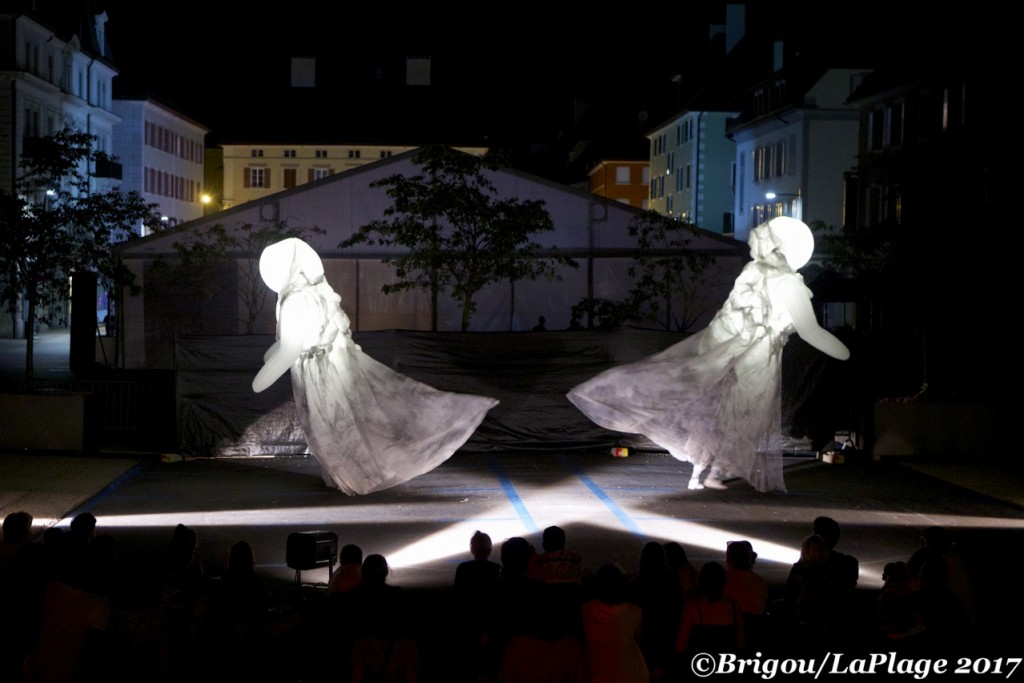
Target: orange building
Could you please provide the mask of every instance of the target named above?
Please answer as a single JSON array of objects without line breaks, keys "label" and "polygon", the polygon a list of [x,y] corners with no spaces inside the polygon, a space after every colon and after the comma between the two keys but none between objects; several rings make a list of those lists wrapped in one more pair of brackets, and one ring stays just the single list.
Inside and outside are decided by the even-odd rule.
[{"label": "orange building", "polygon": [[590,191],[594,194],[615,200],[637,208],[647,209],[649,202],[650,167],[649,160],[606,160],[598,163],[589,173]]}]

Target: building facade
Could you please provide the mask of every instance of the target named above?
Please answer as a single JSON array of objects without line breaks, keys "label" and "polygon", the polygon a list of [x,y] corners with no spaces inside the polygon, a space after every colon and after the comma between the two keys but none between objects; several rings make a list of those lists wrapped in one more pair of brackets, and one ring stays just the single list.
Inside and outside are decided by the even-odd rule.
[{"label": "building facade", "polygon": [[[0,187],[8,191],[14,187],[18,163],[33,139],[53,134],[67,128],[95,135],[97,151],[113,153],[113,128],[118,119],[112,108],[112,82],[118,71],[107,58],[105,27],[106,13],[90,14],[84,17],[85,31],[62,29],[57,18],[40,15],[28,9],[20,13],[0,14],[0,155]],[[101,191],[112,182],[117,182],[116,169],[99,169],[110,173],[110,177],[97,176],[95,189]]]},{"label": "building facade", "polygon": [[606,160],[598,163],[589,173],[589,189],[593,194],[615,200],[636,208],[649,209],[650,164],[648,161],[626,160]]},{"label": "building facade", "polygon": [[650,208],[657,212],[719,234],[732,235],[735,185],[735,144],[726,135],[726,125],[735,112],[687,110],[648,133],[651,146]]},{"label": "building facade", "polygon": [[820,221],[829,226],[843,225],[844,174],[855,166],[859,128],[857,108],[847,102],[849,97],[870,71],[865,68],[822,69],[812,75],[792,73],[779,69],[751,90],[751,106],[746,115],[729,126],[728,133],[736,143],[735,237],[746,241],[751,229],[775,216],[791,216],[809,223]]},{"label": "building facade", "polygon": [[[31,154],[37,139],[68,129],[94,135],[96,151],[113,154],[114,128],[118,121],[112,102],[112,83],[117,71],[108,56],[106,30],[107,14],[89,11],[48,13],[36,11],[36,3],[15,3],[0,5],[0,189],[11,194],[16,186],[21,159]],[[115,163],[90,168],[89,192],[102,192],[111,190],[121,183],[122,165]],[[0,316],[0,336],[24,338],[26,312],[20,301],[3,302],[3,309],[13,308],[13,314]]]},{"label": "building facade", "polygon": [[[208,173],[211,189],[206,214],[262,198],[282,190],[286,190],[364,165],[414,150],[413,146],[388,145],[294,144],[222,144],[209,158]],[[486,154],[486,148],[456,147],[461,151],[476,155]],[[215,189],[219,183],[222,192],[218,197]]]},{"label": "building facade", "polygon": [[[137,191],[147,202],[158,204],[163,226],[168,227],[203,216],[205,140],[208,129],[152,98],[124,99],[113,100],[113,110],[121,120],[114,126],[113,150],[122,165],[123,175],[121,186],[124,191]],[[146,228],[139,225],[139,234],[144,237]]]}]

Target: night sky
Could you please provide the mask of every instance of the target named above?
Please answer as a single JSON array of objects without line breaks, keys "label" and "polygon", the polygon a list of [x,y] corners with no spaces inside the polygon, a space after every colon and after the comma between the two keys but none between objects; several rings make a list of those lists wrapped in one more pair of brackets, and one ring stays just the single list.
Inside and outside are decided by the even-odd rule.
[{"label": "night sky", "polygon": [[[103,3],[109,16],[108,33],[123,88],[146,91],[212,129],[212,140],[240,141],[276,125],[316,136],[321,127],[356,143],[402,129],[410,139],[395,143],[447,142],[453,144],[499,143],[503,140],[555,140],[578,121],[582,105],[599,120],[600,133],[636,138],[670,112],[674,76],[681,75],[683,87],[693,87],[705,76],[697,65],[707,53],[708,24],[725,22],[725,2],[672,3],[651,13],[652,4],[636,4],[636,15],[603,16],[595,5],[555,16],[550,5],[475,6],[471,12],[373,2],[357,10],[352,2],[324,9],[325,3],[294,3],[285,11],[234,12],[218,3],[178,0],[173,13],[153,14],[150,7],[135,0],[109,0]],[[762,1],[747,5],[748,25],[841,46],[865,61],[913,51],[919,42],[937,43],[957,50],[978,43],[979,23],[966,21],[961,14],[938,12],[921,19],[908,4],[865,0],[856,4]],[[287,86],[291,56],[315,56],[323,72],[332,74],[331,86],[293,101]],[[402,78],[406,56],[431,56],[433,82],[428,95],[380,85]],[[646,123],[635,121],[640,110],[652,115]],[[443,139],[420,140],[426,134]]]}]

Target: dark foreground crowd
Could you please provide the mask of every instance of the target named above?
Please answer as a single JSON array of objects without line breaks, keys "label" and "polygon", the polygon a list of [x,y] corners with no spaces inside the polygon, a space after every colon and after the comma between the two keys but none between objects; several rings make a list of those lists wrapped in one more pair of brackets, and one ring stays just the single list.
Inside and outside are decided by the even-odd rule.
[{"label": "dark foreground crowd", "polygon": [[904,561],[886,565],[882,590],[858,588],[858,559],[837,550],[840,526],[827,516],[815,519],[784,587],[771,588],[756,570],[756,552],[749,541],[729,542],[720,560],[694,567],[679,542],[643,544],[636,567],[627,571],[615,564],[585,564],[558,526],[545,529],[539,549],[525,538],[508,538],[495,550],[488,534],[478,531],[470,539],[471,558],[457,566],[450,588],[414,591],[389,583],[387,558],[344,544],[326,587],[291,586],[285,593],[259,574],[250,544],[240,540],[231,549],[225,572],[213,577],[204,571],[197,532],[179,524],[161,556],[143,569],[120,561],[116,537],[97,532],[97,519],[87,512],[75,517],[67,531],[54,527],[34,539],[31,514],[16,511],[4,518],[0,557],[0,681],[15,683],[263,681],[285,682],[608,683],[696,680],[690,663],[697,653],[733,653],[742,657],[815,657],[827,652],[846,654],[885,652],[920,658],[966,653],[980,644],[971,579],[950,535],[941,527],[928,528]]}]

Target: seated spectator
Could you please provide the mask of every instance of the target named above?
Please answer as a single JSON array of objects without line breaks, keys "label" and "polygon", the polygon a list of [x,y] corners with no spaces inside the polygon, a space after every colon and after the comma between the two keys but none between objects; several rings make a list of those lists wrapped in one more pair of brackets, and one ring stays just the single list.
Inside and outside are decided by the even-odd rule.
[{"label": "seated spectator", "polygon": [[542,548],[544,552],[536,556],[535,561],[536,572],[535,577],[547,583],[573,583],[580,584],[582,580],[582,559],[580,555],[572,551],[566,549],[566,535],[564,530],[557,526],[549,526],[543,531],[542,540]]},{"label": "seated spectator", "polygon": [[474,600],[478,598],[480,593],[489,593],[497,582],[502,565],[490,560],[493,549],[491,537],[487,534],[478,530],[473,535],[470,540],[470,552],[473,558],[459,564],[456,569],[454,581],[454,588],[460,594],[471,595]]},{"label": "seated spectator", "polygon": [[640,606],[628,600],[628,584],[625,574],[616,564],[606,564],[599,569],[594,579],[594,598],[586,601],[582,607],[582,618],[585,637],[584,641],[591,674],[591,683],[649,683],[650,673],[639,643],[643,622],[643,613]]},{"label": "seated spectator", "polygon": [[726,583],[722,595],[735,601],[743,617],[746,643],[749,649],[756,650],[762,645],[764,635],[764,622],[768,607],[769,593],[768,585],[764,578],[753,570],[757,555],[749,541],[742,540],[729,542],[726,548]]},{"label": "seated spectator", "polygon": [[385,558],[377,553],[365,557],[362,567],[362,578],[359,584],[342,595],[343,606],[342,611],[351,640],[351,682],[356,683],[366,680],[384,680],[399,683],[415,683],[419,678],[420,666],[419,649],[411,634],[410,617],[402,588],[386,583],[390,570]]},{"label": "seated spectator", "polygon": [[469,547],[472,559],[462,562],[457,566],[454,579],[454,608],[456,612],[454,637],[459,644],[459,650],[467,655],[454,663],[467,679],[474,679],[485,670],[483,636],[488,627],[488,621],[492,614],[492,605],[502,565],[490,560],[493,549],[492,538],[487,534],[478,530],[471,537]]},{"label": "seated spectator", "polygon": [[799,560],[792,565],[785,587],[786,618],[791,629],[787,641],[795,647],[815,651],[831,637],[830,628],[836,618],[835,608],[835,589],[830,580],[828,560],[829,552],[826,542],[821,536],[813,534],[803,538]]},{"label": "seated spectator", "polygon": [[678,632],[680,615],[684,602],[683,591],[676,572],[668,567],[664,548],[660,542],[650,541],[642,546],[638,570],[629,580],[628,599],[642,608],[643,630],[639,641],[653,681],[660,679],[673,657],[673,646]]},{"label": "seated spectator", "polygon": [[553,603],[544,603],[538,608],[536,633],[514,635],[507,644],[498,675],[500,683],[589,683],[587,656],[581,637],[565,629],[557,611],[559,607]]},{"label": "seated spectator", "polygon": [[339,553],[338,567],[334,570],[328,585],[328,592],[332,594],[345,593],[360,582],[361,578],[363,555],[362,549],[357,545],[353,544],[345,544]]},{"label": "seated spectator", "polygon": [[948,579],[947,584],[949,589],[957,596],[964,608],[971,624],[976,624],[976,608],[973,581],[969,573],[965,562],[948,530],[940,525],[927,528],[922,536],[922,545],[940,557],[945,565]]},{"label": "seated spectator", "polygon": [[[708,562],[701,568],[696,595],[684,603],[675,650],[679,654],[707,653],[711,654],[738,653],[745,648],[744,622],[737,603],[723,594],[727,579],[725,567],[716,562]],[[690,662],[680,662],[684,670]]]},{"label": "seated spectator", "polygon": [[886,564],[882,574],[883,584],[876,601],[876,623],[879,635],[884,639],[895,640],[911,635],[916,627],[913,602],[913,595],[917,588],[917,582],[911,577],[906,562],[891,562]]},{"label": "seated spectator", "polygon": [[503,658],[506,645],[513,636],[534,634],[536,615],[542,601],[541,590],[544,584],[530,576],[529,569],[535,550],[527,540],[521,537],[511,537],[501,545],[501,571],[495,589],[482,640],[484,649],[483,662],[484,675],[494,677]]},{"label": "seated spectator", "polygon": [[663,544],[667,565],[675,572],[684,596],[692,595],[695,591],[698,581],[698,570],[689,561],[685,550],[679,542],[670,541]]},{"label": "seated spectator", "polygon": [[551,607],[546,614],[545,619],[557,619],[559,624],[554,626],[555,630],[569,632],[582,639],[582,625],[580,619],[580,609],[582,602],[582,583],[583,573],[581,556],[577,553],[566,549],[566,535],[563,529],[557,526],[549,526],[544,530],[542,538],[543,553],[534,556],[531,573],[544,584],[542,600]]},{"label": "seated spectator", "polygon": [[3,537],[0,541],[0,572],[14,564],[20,551],[32,541],[32,526],[34,519],[30,513],[23,511],[18,511],[9,514],[4,518],[2,526]]}]

